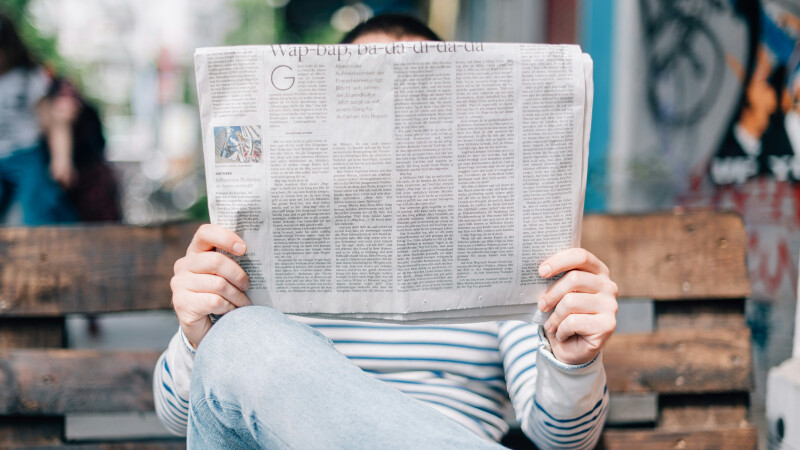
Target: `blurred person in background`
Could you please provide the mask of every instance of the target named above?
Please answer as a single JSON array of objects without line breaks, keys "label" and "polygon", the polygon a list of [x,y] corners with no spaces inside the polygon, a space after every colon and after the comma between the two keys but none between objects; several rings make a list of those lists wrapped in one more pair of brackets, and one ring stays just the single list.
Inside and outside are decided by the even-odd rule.
[{"label": "blurred person in background", "polygon": [[61,174],[53,171],[52,164],[55,154],[50,147],[51,140],[44,135],[42,139],[42,147],[47,150],[45,155],[50,157],[51,171],[54,177],[66,191],[67,196],[78,214],[80,220],[84,222],[99,222],[120,221],[122,217],[118,181],[118,176],[105,157],[106,142],[103,134],[101,121],[97,109],[81,95],[72,83],[62,78],[57,78],[51,83],[46,99],[54,105],[68,104],[71,109],[68,116],[70,127],[72,170]]},{"label": "blurred person in background", "polygon": [[[52,81],[44,69],[38,65],[23,43],[13,23],[7,15],[0,11],[0,218],[4,218],[12,204],[19,203],[22,211],[22,223],[26,225],[38,225],[74,222],[79,217],[62,189],[76,183],[77,173],[72,160],[72,124],[77,114],[79,106],[75,100],[65,96],[46,98]],[[47,143],[50,155],[49,161],[39,140],[43,134]]]}]

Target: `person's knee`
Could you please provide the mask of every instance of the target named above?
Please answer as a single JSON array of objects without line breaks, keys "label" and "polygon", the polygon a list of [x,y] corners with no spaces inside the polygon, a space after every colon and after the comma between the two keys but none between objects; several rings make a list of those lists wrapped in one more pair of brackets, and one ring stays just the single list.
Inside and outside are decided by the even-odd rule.
[{"label": "person's knee", "polygon": [[195,365],[201,365],[208,360],[212,360],[214,364],[218,364],[220,358],[230,364],[239,364],[242,356],[246,361],[253,352],[259,351],[281,339],[278,331],[287,327],[289,319],[281,313],[271,308],[257,306],[238,308],[222,316],[210,329],[199,345],[197,355],[195,359]]},{"label": "person's knee", "polygon": [[194,363],[192,383],[192,390],[202,387],[205,396],[213,390],[220,393],[246,390],[247,385],[254,382],[263,383],[265,378],[278,382],[284,375],[292,377],[282,369],[294,365],[303,347],[319,345],[322,341],[317,333],[305,326],[293,321],[281,313],[271,308],[255,306],[240,308],[226,314],[215,323],[199,345]]}]

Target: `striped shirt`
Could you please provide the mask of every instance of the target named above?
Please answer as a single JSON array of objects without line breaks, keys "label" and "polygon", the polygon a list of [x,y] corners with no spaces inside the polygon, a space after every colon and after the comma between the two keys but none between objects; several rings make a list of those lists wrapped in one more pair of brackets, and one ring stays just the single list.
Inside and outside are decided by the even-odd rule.
[{"label": "striped shirt", "polygon": [[[605,386],[605,375],[600,358],[581,366],[565,365],[554,358],[547,342],[539,335],[539,327],[516,321],[447,325],[403,325],[340,321],[299,317],[292,318],[311,326],[333,341],[336,348],[366,372],[402,392],[423,402],[484,438],[499,441],[509,429],[508,421],[515,419],[539,448],[592,448],[599,437],[607,410],[608,397]],[[167,428],[176,434],[185,435],[188,415],[189,382],[193,358],[192,350],[179,331],[159,360],[155,370],[154,387],[157,414]]]}]

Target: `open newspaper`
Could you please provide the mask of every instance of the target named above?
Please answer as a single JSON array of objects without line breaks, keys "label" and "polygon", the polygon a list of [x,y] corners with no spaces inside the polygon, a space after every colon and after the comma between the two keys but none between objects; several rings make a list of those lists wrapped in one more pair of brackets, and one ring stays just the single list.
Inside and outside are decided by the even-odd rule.
[{"label": "open newspaper", "polygon": [[287,313],[346,319],[437,322],[518,319],[541,323],[536,302],[549,283],[538,275],[538,264],[557,251],[579,245],[587,163],[592,100],[592,61],[578,46],[447,42],[403,42],[359,45],[275,45],[197,49],[195,60],[211,221],[235,231],[249,244],[247,254],[237,260],[250,276],[249,299]]}]

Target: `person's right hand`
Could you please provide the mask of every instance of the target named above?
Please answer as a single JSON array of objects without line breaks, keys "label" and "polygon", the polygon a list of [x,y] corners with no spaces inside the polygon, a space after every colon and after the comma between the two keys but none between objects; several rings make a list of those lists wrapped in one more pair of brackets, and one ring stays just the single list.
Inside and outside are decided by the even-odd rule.
[{"label": "person's right hand", "polygon": [[196,348],[213,324],[208,314],[222,315],[236,308],[253,304],[244,292],[249,288],[249,278],[243,269],[229,257],[214,250],[219,249],[238,256],[243,255],[246,251],[246,246],[243,240],[232,231],[218,225],[206,224],[199,228],[188,248],[186,256],[177,260],[174,266],[174,275],[171,280],[172,302],[182,330],[189,342]]}]

